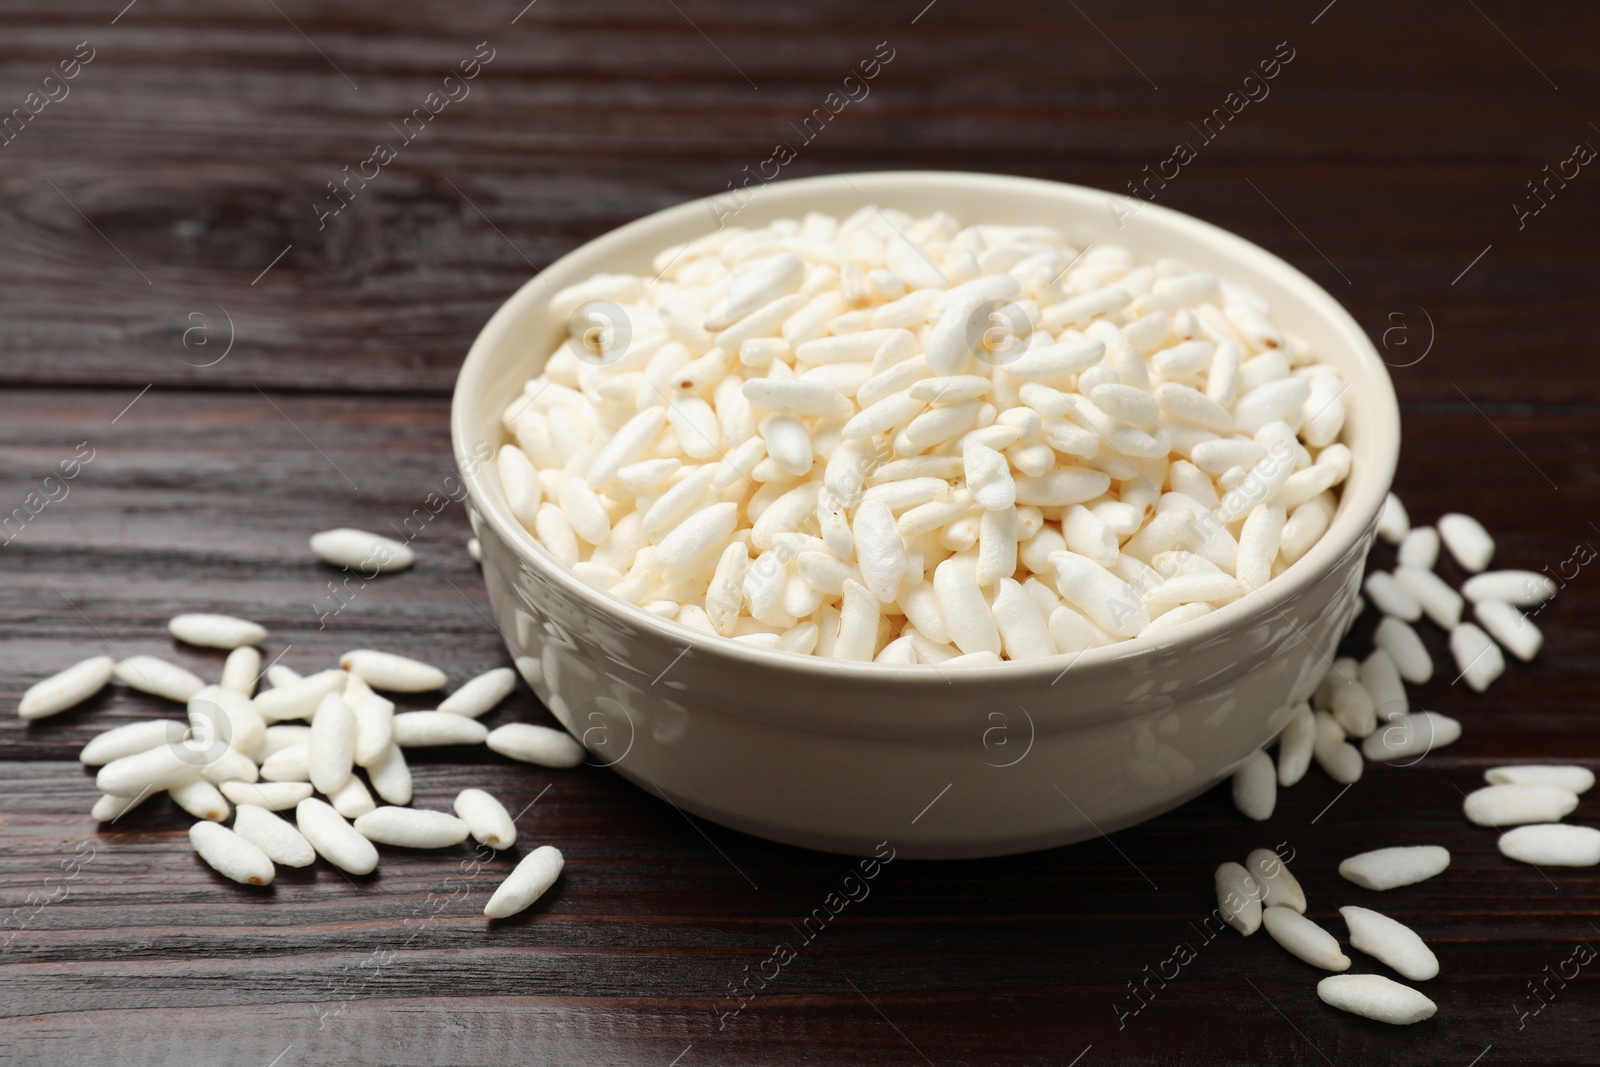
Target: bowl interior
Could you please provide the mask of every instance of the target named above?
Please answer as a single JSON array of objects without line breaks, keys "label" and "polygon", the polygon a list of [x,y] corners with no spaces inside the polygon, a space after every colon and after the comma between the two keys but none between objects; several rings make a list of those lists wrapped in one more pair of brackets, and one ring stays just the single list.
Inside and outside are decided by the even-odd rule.
[{"label": "bowl interior", "polygon": [[[963,223],[1054,225],[1080,249],[1096,244],[1124,244],[1142,261],[1169,256],[1250,286],[1271,302],[1275,322],[1310,341],[1321,359],[1336,366],[1347,381],[1345,440],[1354,462],[1331,527],[1309,552],[1263,588],[1264,597],[1248,597],[1160,634],[1089,651],[1075,660],[1083,669],[1155,648],[1170,649],[1199,644],[1276,610],[1276,603],[1315,583],[1372,524],[1392,481],[1399,449],[1399,418],[1394,392],[1383,363],[1359,326],[1327,292],[1287,263],[1240,237],[1170,209],[1079,186],[1007,176],[943,172],[888,172],[841,175],[770,183],[739,204],[726,195],[679,205],[621,227],[567,254],[527,283],[501,307],[475,340],[459,377],[453,401],[453,436],[457,459],[475,508],[529,564],[556,576],[573,594],[651,630],[661,630],[705,653],[792,669],[859,672],[862,679],[948,684],[931,670],[870,664],[851,664],[748,647],[699,634],[589,587],[545,552],[511,515],[488,464],[476,459],[508,440],[499,415],[565,336],[567,322],[547,309],[551,295],[602,270],[655,277],[655,253],[727,225],[754,227],[814,210],[845,218],[866,206],[898,209],[919,217],[945,210]],[[975,683],[997,672],[1058,673],[1061,657],[972,668],[959,674]]]}]

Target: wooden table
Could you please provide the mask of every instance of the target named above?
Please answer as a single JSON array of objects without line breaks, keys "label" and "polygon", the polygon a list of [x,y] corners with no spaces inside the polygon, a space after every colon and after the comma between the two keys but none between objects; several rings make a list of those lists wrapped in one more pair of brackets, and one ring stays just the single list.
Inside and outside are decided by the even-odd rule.
[{"label": "wooden table", "polygon": [[[1315,770],[1262,826],[1235,814],[1225,786],[1152,823],[1067,849],[980,863],[894,863],[734,1019],[730,993],[845,876],[849,860],[770,844],[688,818],[604,770],[540,771],[462,750],[418,761],[417,802],[440,807],[465,785],[486,786],[526,813],[524,837],[563,848],[567,874],[532,913],[489,928],[478,912],[508,860],[474,867],[468,850],[387,855],[376,876],[352,880],[321,864],[255,892],[224,882],[192,855],[184,818],[162,800],[103,829],[89,819],[93,783],[74,755],[95,731],[173,708],[121,689],[47,722],[0,721],[1,1061],[6,1063],[561,1064],[1535,1064],[1600,1062],[1595,966],[1561,982],[1578,943],[1600,944],[1597,874],[1512,866],[1460,811],[1485,766],[1511,759],[1596,759],[1597,575],[1569,560],[1599,542],[1596,230],[1600,177],[1586,170],[1531,194],[1583,142],[1598,146],[1593,6],[1555,3],[1541,20],[1504,2],[1145,5],[939,2],[738,4],[722,0],[395,2],[60,0],[0,7],[0,114],[53,96],[0,144],[0,502],[9,513],[66,457],[93,457],[0,547],[0,703],[58,667],[90,654],[163,654],[215,678],[222,657],[172,644],[162,625],[177,610],[236,610],[270,626],[269,656],[312,670],[353,646],[385,647],[438,661],[457,679],[505,662],[455,504],[419,531],[415,570],[374,584],[318,629],[332,573],[307,556],[306,535],[324,527],[398,525],[449,473],[447,398],[461,354],[492,310],[539,266],[623,221],[737,181],[886,41],[894,58],[784,169],[785,176],[895,167],[997,170],[1126,190],[1186,141],[1196,154],[1155,196],[1281,253],[1343,300],[1393,364],[1407,438],[1398,487],[1418,520],[1470,509],[1498,535],[1500,563],[1571,576],[1544,614],[1545,652],[1478,698],[1444,671],[1416,700],[1465,722],[1464,740],[1410,768],[1376,766],[1346,793]],[[1215,864],[1282,841],[1318,919],[1342,935],[1337,905],[1372,904],[1417,927],[1441,958],[1434,1020],[1403,1030],[1336,1013],[1316,1000],[1313,973],[1263,936],[1201,938]],[[1443,843],[1456,859],[1445,877],[1379,898],[1336,877],[1341,856],[1393,843]],[[382,140],[397,156],[335,201],[328,185],[360,170]],[[410,142],[395,128],[436,91],[456,93]],[[1236,91],[1256,96],[1207,141],[1203,122]],[[525,690],[489,720],[546,719]],[[1270,82],[1244,80],[1264,61],[1287,56]],[[446,76],[477,59],[467,95]]]}]

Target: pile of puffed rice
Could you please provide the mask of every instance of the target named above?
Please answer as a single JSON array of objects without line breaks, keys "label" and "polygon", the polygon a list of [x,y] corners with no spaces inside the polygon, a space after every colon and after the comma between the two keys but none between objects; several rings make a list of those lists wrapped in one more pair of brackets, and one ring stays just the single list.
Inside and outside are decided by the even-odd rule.
[{"label": "pile of puffed rice", "polygon": [[[512,722],[490,731],[477,720],[513,692],[517,676],[511,668],[496,668],[463,684],[431,710],[396,713],[394,703],[375,692],[428,693],[444,689],[448,678],[438,667],[391,653],[362,649],[342,655],[339,667],[302,677],[281,663],[268,667],[263,676],[271,687],[256,693],[266,629],[248,620],[217,614],[185,614],[169,621],[170,635],[192,646],[230,650],[218,684],[209,685],[186,669],[152,655],[89,658],[30,687],[19,704],[19,716],[30,721],[57,714],[90,699],[112,681],[185,705],[187,719],[146,719],[113,728],[90,740],[79,755],[83,765],[97,767],[94,818],[109,824],[160,792],[197,820],[189,834],[196,852],[215,870],[238,883],[267,886],[275,877],[276,865],[307,867],[319,857],[350,874],[368,875],[380,862],[376,845],[442,849],[471,837],[492,850],[510,849],[518,839],[514,820],[498,800],[483,789],[465,789],[454,799],[454,813],[411,808],[412,780],[404,753],[409,748],[481,744],[512,759],[548,767],[574,767],[586,758],[583,747],[563,730]],[[414,557],[402,543],[357,530],[341,529],[315,535],[311,548],[329,563],[375,573],[405,569]],[[485,904],[484,915],[501,919],[527,908],[554,883],[565,863],[560,850],[544,845],[525,855]],[[273,813],[294,808],[294,823]]]},{"label": "pile of puffed rice", "polygon": [[[1253,754],[1232,779],[1234,803],[1249,819],[1267,820],[1275,809],[1277,788],[1298,784],[1314,759],[1331,778],[1347,787],[1360,779],[1366,762],[1416,761],[1461,737],[1461,724],[1451,717],[1411,708],[1405,685],[1427,683],[1434,674],[1433,658],[1411,624],[1425,618],[1447,632],[1459,680],[1481,693],[1506,670],[1501,646],[1523,660],[1532,660],[1544,641],[1536,625],[1522,612],[1554,597],[1558,585],[1544,574],[1517,570],[1487,571],[1496,544],[1481,523],[1464,513],[1447,513],[1433,526],[1413,527],[1401,500],[1391,493],[1378,520],[1379,537],[1398,546],[1396,570],[1368,572],[1363,585],[1365,596],[1382,614],[1370,656],[1336,659],[1311,700],[1298,707],[1277,740],[1277,767],[1264,749]],[[1596,781],[1592,770],[1579,765],[1529,764],[1493,767],[1484,774],[1487,785],[1463,797],[1463,812],[1474,825],[1513,828],[1499,837],[1499,851],[1513,861],[1539,866],[1600,866],[1600,828],[1562,823]],[[1248,937],[1264,926],[1272,938],[1302,961],[1326,971],[1345,972],[1353,965],[1335,937],[1305,915],[1306,896],[1280,856],[1259,848],[1242,865],[1228,861],[1216,869],[1217,917]],[[1438,1008],[1427,994],[1380,974],[1335,974],[1318,982],[1318,997],[1333,1007],[1390,1024],[1409,1025],[1432,1017]],[[1341,906],[1352,946],[1412,981],[1428,981],[1439,974],[1438,960],[1415,930],[1375,910]],[[1452,855],[1441,845],[1390,846],[1345,859],[1338,869],[1342,877],[1367,890],[1386,891],[1431,879],[1448,869]],[[1442,545],[1470,575],[1458,593],[1434,571]],[[1482,627],[1462,618],[1469,602]]]},{"label": "pile of puffed rice", "polygon": [[513,439],[497,453],[498,476],[510,509],[550,555],[593,585],[657,615],[754,647],[857,661],[942,667],[1054,656],[1167,630],[1253,592],[1304,554],[1326,531],[1352,458],[1342,442],[1344,381],[1307,341],[1279,330],[1264,299],[1246,287],[1168,258],[1141,265],[1126,248],[1102,244],[1079,251],[1048,226],[963,226],[943,212],[923,219],[867,207],[845,221],[815,213],[752,230],[730,227],[659,254],[656,279],[602,273],[553,296],[550,311],[569,319],[570,335],[502,414]]}]

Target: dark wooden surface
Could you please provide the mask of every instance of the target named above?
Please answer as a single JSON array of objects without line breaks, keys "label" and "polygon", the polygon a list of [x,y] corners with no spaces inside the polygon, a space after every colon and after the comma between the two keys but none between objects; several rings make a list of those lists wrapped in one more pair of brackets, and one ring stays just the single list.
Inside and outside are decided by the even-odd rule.
[{"label": "dark wooden surface", "polygon": [[[1398,485],[1419,521],[1465,507],[1498,534],[1500,563],[1557,572],[1580,543],[1600,544],[1596,461],[1600,176],[1587,167],[1521,228],[1513,204],[1582,140],[1599,146],[1592,5],[1424,2],[1067,4],[956,0],[754,5],[708,0],[413,2],[22,0],[0,4],[0,115],[87,40],[95,58],[0,153],[0,500],[8,512],[83,441],[95,459],[0,552],[0,705],[55,668],[94,652],[166,654],[215,677],[221,657],[172,646],[161,625],[176,610],[236,610],[272,627],[269,654],[312,670],[352,645],[423,654],[459,677],[504,662],[455,505],[421,533],[415,570],[371,585],[320,632],[314,607],[331,575],[306,557],[305,536],[321,527],[397,523],[448,475],[447,393],[477,327],[533,269],[623,221],[719,189],[757,161],[883,40],[896,58],[785,170],[790,175],[900,167],[999,170],[1123,190],[1287,40],[1296,57],[1159,198],[1287,256],[1343,300],[1394,363],[1407,437]],[[526,805],[524,841],[557,843],[569,858],[564,879],[532,913],[489,928],[477,914],[508,860],[388,850],[377,875],[350,881],[324,865],[248,892],[200,865],[164,800],[99,830],[86,814],[95,794],[74,753],[95,730],[170,709],[124,690],[33,726],[0,717],[0,1063],[921,1064],[1563,1064],[1600,1062],[1600,979],[1593,964],[1535,1001],[1531,988],[1600,936],[1600,877],[1511,866],[1459,810],[1486,765],[1512,758],[1596,758],[1597,576],[1583,567],[1544,613],[1545,653],[1478,698],[1442,674],[1416,701],[1464,721],[1464,740],[1410,768],[1375,767],[1346,794],[1314,770],[1265,826],[1245,823],[1223,789],[1108,841],[986,863],[893,863],[734,1020],[728,995],[849,872],[848,860],[773,845],[686,818],[605,771],[543,772],[460,751],[418,761],[418,802],[439,806],[468,784]],[[1293,849],[1314,917],[1342,935],[1337,905],[1369,904],[1416,926],[1441,958],[1435,1020],[1399,1031],[1331,1011],[1314,997],[1315,973],[1261,936],[1200,939],[1215,864],[1282,841]],[[453,103],[323,230],[312,205],[483,41],[495,50],[464,101]],[[1368,846],[1440,842],[1456,856],[1446,877],[1379,897],[1338,880],[1336,861]],[[1128,984],[1163,970],[1181,942],[1196,955],[1137,1015]],[[525,690],[489,721],[543,717]]]}]

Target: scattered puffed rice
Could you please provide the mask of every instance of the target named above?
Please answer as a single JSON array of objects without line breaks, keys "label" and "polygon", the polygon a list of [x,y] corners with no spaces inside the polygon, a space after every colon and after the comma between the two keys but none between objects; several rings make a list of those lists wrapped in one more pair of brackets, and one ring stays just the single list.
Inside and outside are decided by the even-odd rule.
[{"label": "scattered puffed rice", "polygon": [[1462,584],[1461,593],[1466,599],[1475,603],[1486,600],[1504,601],[1518,607],[1535,606],[1553,597],[1557,591],[1556,583],[1546,575],[1524,570],[1502,570],[1477,574]]},{"label": "scattered puffed rice", "polygon": [[1363,590],[1369,600],[1384,614],[1410,622],[1420,619],[1423,609],[1414,596],[1397,582],[1394,575],[1381,571],[1375,571],[1368,574],[1363,584]]},{"label": "scattered puffed rice", "polygon": [[1340,657],[1326,678],[1326,688],[1319,691],[1324,698],[1325,706],[1348,736],[1362,738],[1370,735],[1377,725],[1377,709],[1373,697],[1360,682],[1360,664],[1352,658]]},{"label": "scattered puffed rice", "polygon": [[109,657],[99,656],[87,659],[35,684],[25,692],[18,706],[18,716],[28,721],[53,715],[79,704],[100,692],[109,682],[113,674],[113,662]]},{"label": "scattered puffed rice", "polygon": [[1377,524],[1377,534],[1383,539],[1393,544],[1399,545],[1410,531],[1410,522],[1404,505],[1394,493],[1390,492],[1386,497],[1379,514]]},{"label": "scattered puffed rice", "polygon": [[1349,929],[1351,946],[1384,963],[1407,978],[1416,981],[1431,980],[1440,972],[1437,958],[1416,933],[1403,924],[1378,912],[1355,906],[1346,906],[1339,909]]},{"label": "scattered puffed rice", "polygon": [[201,777],[213,784],[219,785],[224,782],[239,781],[252,784],[259,779],[259,768],[255,763],[236,749],[229,749],[218,753],[213,750],[207,753],[208,758],[199,768]]},{"label": "scattered puffed rice", "polygon": [[1471,517],[1460,513],[1451,513],[1443,516],[1438,521],[1437,528],[1442,541],[1458,564],[1465,570],[1475,573],[1483,571],[1488,565],[1494,554],[1495,546],[1493,539],[1479,522]]},{"label": "scattered puffed rice", "polygon": [[410,804],[413,793],[413,782],[407,763],[399,746],[391,742],[379,759],[365,767],[374,792],[389,804],[398,805]]},{"label": "scattered puffed rice", "polygon": [[105,731],[88,741],[79,754],[79,759],[85,766],[102,766],[115,760],[167,744],[181,744],[189,727],[185,722],[169,719],[137,721]]},{"label": "scattered puffed rice", "polygon": [[310,540],[311,550],[322,560],[337,567],[386,573],[402,570],[412,565],[415,555],[408,546],[389,538],[352,528],[339,528],[314,534]]},{"label": "scattered puffed rice", "polygon": [[136,796],[148,791],[161,791],[199,777],[199,760],[181,744],[163,744],[144,751],[114,759],[100,768],[95,781],[96,788],[105,793],[118,796]]},{"label": "scattered puffed rice", "polygon": [[140,795],[132,797],[122,797],[106,794],[98,798],[91,810],[91,816],[101,822],[113,822],[128,811],[133,810],[154,794],[149,790]]},{"label": "scattered puffed rice", "polygon": [[341,698],[346,707],[352,711],[357,710],[367,698],[377,695],[368,682],[358,674],[350,674],[342,692]]},{"label": "scattered puffed rice", "polygon": [[1390,616],[1382,619],[1374,633],[1374,644],[1389,654],[1403,679],[1413,684],[1424,684],[1430,680],[1434,669],[1432,659],[1420,638],[1412,628],[1402,620]]},{"label": "scattered puffed rice", "polygon": [[1526,825],[1508,831],[1499,838],[1498,847],[1502,854],[1511,859],[1536,866],[1560,866],[1585,867],[1600,864],[1600,831],[1591,827],[1551,823]]},{"label": "scattered puffed rice", "polygon": [[1304,776],[1311,762],[1316,734],[1315,719],[1309,703],[1303,703],[1297,707],[1293,717],[1283,730],[1278,739],[1278,783],[1280,787],[1287,788],[1297,784]]},{"label": "scattered puffed rice", "polygon": [[259,651],[254,647],[247,645],[233,649],[225,660],[220,683],[222,688],[250,697],[254,695],[260,673],[261,657]]},{"label": "scattered puffed rice", "polygon": [[1440,540],[1437,530],[1432,527],[1412,527],[1401,542],[1397,554],[1397,561],[1400,566],[1432,570],[1437,562],[1440,546]]},{"label": "scattered puffed rice", "polygon": [[252,702],[255,709],[268,724],[285,720],[310,719],[328,693],[342,693],[350,676],[344,671],[330,669],[283,684],[258,694]]},{"label": "scattered puffed rice", "polygon": [[1585,793],[1594,786],[1596,779],[1594,772],[1585,767],[1574,765],[1531,765],[1510,765],[1491,768],[1485,772],[1485,780],[1492,784],[1508,784],[1551,785],[1563,788],[1575,794]]},{"label": "scattered puffed rice", "polygon": [[1311,920],[1290,907],[1270,906],[1262,911],[1262,924],[1274,941],[1301,960],[1311,965],[1325,970],[1341,972],[1349,969],[1351,961],[1340,949],[1337,939]]},{"label": "scattered puffed rice", "polygon": [[205,687],[205,683],[190,672],[176,665],[152,656],[134,656],[115,664],[111,670],[116,678],[131,688],[182,703],[187,701]]},{"label": "scattered puffed rice", "polygon": [[1232,780],[1232,794],[1236,808],[1248,818],[1257,821],[1264,821],[1270,818],[1275,807],[1277,786],[1276,773],[1272,760],[1265,751],[1259,750],[1249,756],[1234,774]]},{"label": "scattered puffed rice", "polygon": [[1319,998],[1334,1008],[1378,1021],[1398,1025],[1409,1025],[1431,1018],[1437,1011],[1436,1003],[1420,992],[1377,974],[1340,974],[1323,979],[1317,986]]},{"label": "scattered puffed rice", "polygon": [[1545,784],[1495,784],[1478,789],[1466,796],[1462,807],[1469,820],[1480,826],[1495,827],[1533,823],[1556,822],[1572,812],[1578,804],[1578,795],[1558,786]]},{"label": "scattered puffed rice", "polygon": [[392,741],[402,748],[481,744],[489,737],[488,729],[474,719],[438,711],[420,711],[395,714],[392,723]]},{"label": "scattered puffed rice", "polygon": [[240,693],[217,686],[207,686],[188,701],[186,708],[190,727],[194,735],[208,740],[225,741],[229,746],[253,760],[258,758],[264,740],[266,725],[250,698]]},{"label": "scattered puffed rice", "polygon": [[321,856],[337,867],[351,874],[364,875],[375,869],[379,858],[376,849],[369,839],[358,832],[328,804],[313,797],[302,801],[296,806],[296,823],[298,830]]},{"label": "scattered puffed rice", "polygon": [[491,670],[470,680],[440,703],[437,711],[477,718],[491,710],[509,695],[515,688],[517,675],[514,669],[504,667]]},{"label": "scattered puffed rice", "polygon": [[344,703],[340,693],[328,693],[323,698],[312,721],[308,743],[307,762],[311,782],[318,792],[331,796],[341,789],[351,777],[354,760],[356,725],[355,715]]},{"label": "scattered puffed rice", "polygon": [[260,766],[260,777],[270,782],[310,782],[309,741],[290,746],[275,752],[266,758]]},{"label": "scattered puffed rice", "polygon": [[338,790],[328,796],[328,801],[340,815],[348,819],[355,819],[376,809],[376,805],[370,793],[359,776],[352,774]]},{"label": "scattered puffed rice", "polygon": [[354,829],[375,843],[412,848],[441,848],[459,843],[468,837],[469,827],[464,820],[443,812],[385,805],[354,819]]},{"label": "scattered puffed rice", "polygon": [[1395,582],[1418,603],[1421,609],[1435,624],[1448,631],[1460,623],[1464,602],[1463,597],[1448,585],[1433,571],[1421,568],[1401,566],[1395,572]]},{"label": "scattered puffed rice", "polygon": [[168,793],[172,801],[195,818],[219,822],[227,819],[231,810],[223,795],[212,783],[201,778],[196,778],[169,788]]},{"label": "scattered puffed rice", "polygon": [[513,820],[502,804],[492,795],[482,789],[465,789],[457,796],[453,806],[457,816],[467,824],[474,839],[494,849],[501,850],[511,847],[516,841],[517,833]]},{"label": "scattered puffed rice", "polygon": [[1408,713],[1410,709],[1409,699],[1398,668],[1392,656],[1382,648],[1377,648],[1361,663],[1358,672],[1360,682],[1372,699],[1377,717],[1381,720],[1394,720]]},{"label": "scattered puffed rice", "polygon": [[235,833],[258,848],[275,863],[293,867],[304,867],[314,863],[316,854],[310,842],[292,825],[266,808],[250,804],[241,804],[237,809],[233,828]]},{"label": "scattered puffed rice", "polygon": [[1235,862],[1227,862],[1220,865],[1215,872],[1215,884],[1218,902],[1218,912],[1221,918],[1245,936],[1251,936],[1261,925],[1263,888],[1245,867]]},{"label": "scattered puffed rice", "polygon": [[1303,914],[1306,909],[1307,903],[1302,886],[1275,852],[1268,849],[1254,849],[1246,858],[1245,867],[1264,889],[1263,903],[1268,906],[1285,907]]},{"label": "scattered puffed rice", "polygon": [[1463,623],[1451,632],[1449,642],[1451,652],[1461,676],[1475,692],[1484,692],[1505,670],[1505,660],[1498,645],[1480,628],[1471,623]]},{"label": "scattered puffed rice", "polygon": [[1447,869],[1450,863],[1450,852],[1441,846],[1398,846],[1370,851],[1342,860],[1338,869],[1340,875],[1350,881],[1371,890],[1382,891],[1416,883],[1432,878]]},{"label": "scattered puffed rice", "polygon": [[253,806],[272,811],[284,810],[295,807],[298,803],[312,795],[312,786],[307,782],[274,782],[268,781],[249,783],[238,781],[224,781],[219,787],[224,796],[240,808]]},{"label": "scattered puffed rice", "polygon": [[354,752],[354,761],[357,766],[367,767],[379,760],[393,739],[394,703],[370,691],[353,709],[356,725],[356,738]]},{"label": "scattered puffed rice", "polygon": [[189,836],[194,849],[205,862],[224,876],[241,884],[268,885],[274,880],[275,870],[271,859],[258,847],[234,832],[214,822],[202,821],[190,827]]},{"label": "scattered puffed rice", "polygon": [[414,659],[390,653],[371,650],[353,650],[340,657],[341,667],[361,677],[374,688],[388,691],[406,693],[427,692],[443,688],[447,681],[445,673],[438,668]]},{"label": "scattered puffed rice", "polygon": [[263,761],[279,751],[295,746],[309,743],[310,726],[298,723],[284,723],[266,727],[261,748],[261,757]]},{"label": "scattered puffed rice", "polygon": [[491,750],[516,760],[553,768],[570,767],[583,763],[587,754],[583,746],[565,732],[530,724],[514,723],[501,726],[488,734],[485,742]]},{"label": "scattered puffed rice", "polygon": [[281,688],[294,682],[301,680],[302,675],[285,665],[276,663],[266,668],[265,677],[269,685],[275,688]]},{"label": "scattered puffed rice", "polygon": [[1543,643],[1543,634],[1526,616],[1508,602],[1493,600],[1479,600],[1474,607],[1474,612],[1482,626],[1503,646],[1523,661],[1531,661],[1537,654]]},{"label": "scattered puffed rice", "polygon": [[1313,753],[1317,763],[1331,778],[1342,784],[1351,784],[1360,779],[1364,769],[1364,762],[1360,751],[1345,740],[1346,733],[1328,712],[1318,711],[1314,717],[1315,735],[1313,745]]},{"label": "scattered puffed rice", "polygon": [[1393,720],[1365,739],[1361,750],[1367,761],[1386,762],[1407,758],[1419,759],[1434,749],[1443,747],[1457,741],[1461,734],[1461,725],[1456,719],[1430,711],[1421,711],[1403,715]]},{"label": "scattered puffed rice", "polygon": [[505,918],[521,912],[538,900],[554,883],[563,869],[564,861],[562,853],[552,846],[541,846],[524,857],[513,871],[495,891],[484,909],[484,915],[491,919]]},{"label": "scattered puffed rice", "polygon": [[266,639],[267,632],[265,628],[251,621],[227,615],[198,613],[174,616],[168,623],[168,630],[177,639],[193,646],[232,650],[240,647],[258,645]]}]

